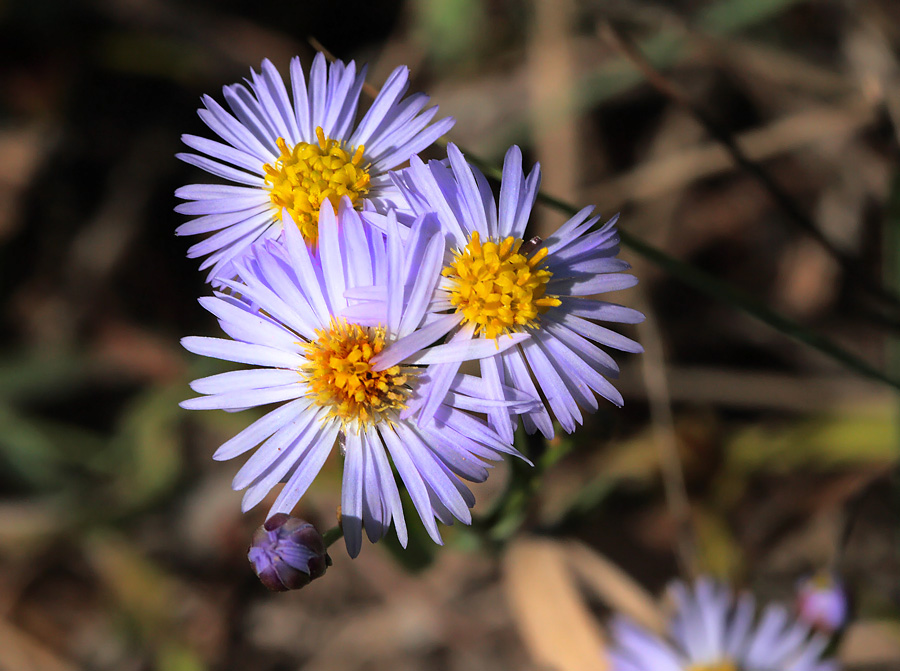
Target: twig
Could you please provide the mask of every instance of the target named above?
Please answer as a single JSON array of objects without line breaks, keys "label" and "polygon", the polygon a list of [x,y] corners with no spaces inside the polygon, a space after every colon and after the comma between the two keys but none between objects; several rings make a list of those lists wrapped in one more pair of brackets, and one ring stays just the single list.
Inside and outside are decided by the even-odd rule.
[{"label": "twig", "polygon": [[892,309],[900,308],[900,296],[886,288],[860,269],[855,259],[834,245],[818,228],[812,220],[793,199],[761,166],[751,160],[738,145],[729,131],[717,122],[679,87],[664,77],[649,61],[632,41],[608,22],[601,27],[601,35],[637,68],[651,85],[666,97],[689,111],[711,136],[724,146],[738,165],[762,184],[776,203],[794,224],[813,238],[838,261],[845,273],[873,296],[890,305]]},{"label": "twig", "polygon": [[676,525],[677,533],[677,555],[683,574],[693,579],[698,575],[695,532],[692,523],[692,513],[685,483],[674,424],[668,381],[666,375],[662,339],[656,325],[655,316],[645,300],[642,309],[646,316],[645,322],[638,326],[641,341],[644,347],[644,355],[641,360],[644,382],[646,387],[653,433],[659,454],[661,471],[667,507]]},{"label": "twig", "polygon": [[[308,39],[309,44],[316,50],[322,53],[329,62],[334,62],[336,58],[333,53],[326,48],[317,38],[311,36]],[[377,97],[380,91],[375,87],[367,82],[364,82],[363,86],[363,90],[367,95],[373,99]]]}]

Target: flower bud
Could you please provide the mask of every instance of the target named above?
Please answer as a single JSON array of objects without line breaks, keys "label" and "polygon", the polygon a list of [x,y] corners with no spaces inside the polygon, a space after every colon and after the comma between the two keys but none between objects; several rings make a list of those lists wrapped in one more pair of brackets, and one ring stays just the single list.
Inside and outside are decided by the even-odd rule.
[{"label": "flower bud", "polygon": [[323,575],[332,562],[326,550],[323,538],[313,525],[301,519],[292,517],[283,513],[277,513],[270,518],[254,533],[251,546],[248,553],[248,558],[261,581],[268,589],[275,591],[285,591],[302,588],[312,580]]},{"label": "flower bud", "polygon": [[848,617],[848,598],[841,582],[837,577],[826,571],[822,571],[814,575],[800,580],[797,585],[797,596],[796,605],[799,619],[816,628],[829,634],[837,631],[845,625]]}]

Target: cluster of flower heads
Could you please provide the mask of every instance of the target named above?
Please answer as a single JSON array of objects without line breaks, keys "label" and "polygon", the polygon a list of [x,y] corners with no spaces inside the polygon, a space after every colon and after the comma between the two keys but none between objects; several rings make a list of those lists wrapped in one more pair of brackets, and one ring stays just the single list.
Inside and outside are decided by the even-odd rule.
[{"label": "cluster of flower heads", "polygon": [[[554,422],[570,433],[598,406],[597,394],[620,406],[623,399],[607,379],[618,375],[617,363],[599,346],[640,353],[641,346],[597,322],[638,323],[640,312],[589,296],[632,286],[636,281],[619,258],[615,219],[603,223],[586,207],[546,240],[525,238],[540,181],[538,166],[525,175],[518,146],[507,151],[497,202],[486,178],[451,143],[446,160],[423,162],[417,155],[453,126],[450,118],[432,123],[436,110],[422,93],[406,96],[408,71],[397,67],[360,120],[358,110],[365,74],[352,63],[327,63],[319,53],[306,78],[298,58],[290,66],[291,92],[268,60],[246,82],[223,89],[229,111],[207,96],[199,116],[222,141],[187,135],[183,141],[195,151],[180,158],[234,184],[197,184],[179,188],[177,211],[194,217],[177,230],[178,235],[211,234],[190,248],[190,257],[201,257],[215,294],[200,301],[216,317],[228,338],[188,337],[182,343],[191,352],[250,366],[192,382],[199,397],[183,402],[184,408],[238,410],[275,404],[275,408],[219,447],[214,459],[230,459],[255,450],[233,480],[234,489],[244,490],[243,510],[257,506],[278,483],[284,483],[268,514],[291,513],[336,446],[343,457],[341,520],[348,553],[359,554],[363,531],[373,543],[394,527],[403,546],[408,532],[395,470],[433,541],[442,542],[437,523],[470,522],[474,497],[463,481],[483,482],[492,463],[509,454],[524,459],[513,446],[513,433],[520,419],[526,431],[554,435]],[[473,375],[461,372],[463,362],[477,362]]]},{"label": "cluster of flower heads", "polygon": [[802,610],[793,620],[788,609],[780,604],[768,604],[758,616],[754,598],[746,592],[735,598],[730,589],[707,578],[701,578],[692,587],[679,581],[669,586],[675,605],[667,637],[660,637],[623,616],[617,616],[612,623],[612,649],[609,656],[611,671],[835,671],[840,668],[836,661],[822,658],[830,641],[829,635],[821,631],[813,633],[814,626],[804,618]]}]

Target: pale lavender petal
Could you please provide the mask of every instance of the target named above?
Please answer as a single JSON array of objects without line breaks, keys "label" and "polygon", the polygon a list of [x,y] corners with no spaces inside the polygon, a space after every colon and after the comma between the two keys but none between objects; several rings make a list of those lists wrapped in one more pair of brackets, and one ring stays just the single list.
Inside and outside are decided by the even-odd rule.
[{"label": "pale lavender petal", "polygon": [[385,499],[384,500],[391,514],[400,544],[405,548],[408,541],[408,534],[400,496],[396,481],[385,451],[385,447],[381,437],[374,427],[368,427],[367,432],[369,444],[373,446],[372,455],[379,475],[379,479]]},{"label": "pale lavender petal", "polygon": [[191,389],[198,393],[205,394],[213,394],[222,393],[244,389],[260,389],[266,387],[279,386],[301,380],[296,370],[286,369],[275,369],[262,368],[226,372],[198,379],[190,383]]},{"label": "pale lavender petal", "polygon": [[199,336],[189,336],[181,339],[181,344],[189,351],[193,353],[234,362],[256,365],[265,367],[288,368],[298,368],[304,364],[304,358],[292,352],[287,352],[263,345],[252,344],[216,338]]},{"label": "pale lavender petal", "polygon": [[441,263],[444,253],[444,240],[440,234],[431,236],[423,255],[419,260],[419,277],[408,296],[402,318],[398,330],[398,335],[402,337],[414,332],[423,320],[427,308],[433,296],[440,275]]},{"label": "pale lavender petal", "polygon": [[391,272],[388,277],[386,315],[387,319],[386,326],[389,333],[397,333],[402,319],[403,301],[402,277],[398,271],[403,267],[403,249],[398,230],[398,225],[395,212],[391,209],[387,216],[387,224],[388,228],[387,239],[388,263],[389,268],[393,268],[396,272]]},{"label": "pale lavender petal", "polygon": [[443,464],[438,460],[434,456],[419,434],[411,429],[406,423],[400,422],[394,424],[397,432],[408,452],[417,469],[430,489],[435,493],[440,501],[456,518],[467,524],[471,524],[471,513],[465,499],[452,481],[456,480],[456,476],[449,472]]},{"label": "pale lavender petal", "polygon": [[257,389],[234,391],[200,397],[181,401],[180,406],[186,409],[243,409],[297,398],[305,394],[305,387],[297,383],[292,383],[286,385]]},{"label": "pale lavender petal", "polygon": [[555,368],[546,358],[542,351],[533,342],[526,342],[522,347],[522,351],[542,390],[556,418],[568,433],[574,432],[577,424],[583,423],[581,413]]},{"label": "pale lavender petal", "polygon": [[522,154],[518,146],[513,145],[508,150],[504,159],[501,184],[498,216],[499,236],[501,240],[512,235],[513,227],[516,220],[520,191],[523,185]]},{"label": "pale lavender petal", "polygon": [[309,405],[309,400],[301,398],[289,403],[277,407],[256,421],[220,446],[213,455],[213,460],[224,461],[239,456],[254,447],[301,414]]},{"label": "pale lavender petal", "polygon": [[471,167],[466,161],[462,153],[454,143],[448,143],[447,152],[453,171],[460,183],[460,194],[464,208],[464,212],[471,229],[479,232],[482,240],[487,240],[490,236],[487,218],[476,180]]},{"label": "pale lavender petal", "polygon": [[[268,464],[264,464],[261,471],[246,488],[242,503],[242,511],[245,512],[259,504],[278,483],[282,482],[292,471],[308,466],[308,460],[315,459],[323,445],[319,443],[324,430],[320,421],[303,426],[291,425],[284,430],[289,434],[290,441],[286,443],[279,442],[271,445],[267,443],[264,447],[273,451],[277,455]],[[291,508],[296,504],[295,500]]]},{"label": "pale lavender petal", "polygon": [[294,111],[299,134],[299,140],[309,142],[315,137],[314,129],[311,125],[308,96],[305,78],[299,57],[295,57],[291,59],[290,68],[291,84],[294,106]]},{"label": "pale lavender petal", "polygon": [[191,148],[201,152],[217,160],[228,162],[253,174],[262,174],[264,161],[255,155],[229,145],[195,135],[185,134],[181,136],[182,142]]},{"label": "pale lavender petal", "polygon": [[[260,446],[236,474],[232,482],[232,489],[242,490],[265,476],[271,480],[267,489],[271,489],[295,464],[302,454],[313,441],[319,430],[319,424],[323,413],[309,407],[306,412],[296,416],[295,420],[273,435]],[[276,468],[277,472],[270,469],[277,463],[282,464]]]},{"label": "pale lavender petal", "polygon": [[[481,374],[486,393],[490,399],[504,400],[502,360],[500,356],[482,358],[479,362]],[[493,406],[487,400],[482,399],[490,427],[497,432],[501,439],[509,443],[513,442],[514,427],[508,408]]]},{"label": "pale lavender petal", "polygon": [[573,315],[585,318],[618,323],[635,324],[642,323],[646,317],[637,310],[612,303],[595,299],[567,297],[561,300],[565,311]]},{"label": "pale lavender petal", "polygon": [[[520,348],[514,348],[507,351],[502,358],[508,377],[516,388],[538,399],[540,398],[538,390],[535,386]],[[548,440],[554,436],[553,423],[542,402],[539,408],[523,415],[523,422],[528,433],[533,433],[538,429]]]},{"label": "pale lavender petal", "polygon": [[216,161],[207,157],[189,153],[177,153],[176,158],[210,173],[238,183],[261,187],[265,187],[265,183],[264,178],[256,174],[251,174],[247,172]]},{"label": "pale lavender petal", "polygon": [[436,525],[428,491],[424,481],[406,447],[390,424],[385,424],[380,431],[396,468],[429,535],[436,544],[443,545],[442,540]]},{"label": "pale lavender petal", "polygon": [[350,141],[353,146],[364,145],[371,145],[370,138],[381,123],[386,113],[404,93],[408,85],[408,68],[399,65],[390,75],[370,108],[359,124]]},{"label": "pale lavender petal", "polygon": [[548,257],[555,257],[558,252],[572,241],[578,239],[583,233],[591,228],[599,219],[599,217],[588,218],[595,208],[592,206],[587,206],[574,215],[550,236],[544,241],[544,245],[548,248]]},{"label": "pale lavender petal", "polygon": [[424,348],[435,342],[447,333],[460,322],[461,317],[455,313],[448,315],[442,315],[429,325],[419,329],[393,343],[372,359],[373,369],[377,371],[384,370],[405,361]]},{"label": "pale lavender petal", "polygon": [[341,525],[347,551],[351,558],[355,558],[360,552],[362,539],[362,522],[364,458],[362,435],[353,431],[344,432],[345,446],[345,454],[342,483],[341,506]]},{"label": "pale lavender petal", "polygon": [[320,324],[327,325],[330,321],[332,313],[326,301],[321,282],[313,262],[310,251],[298,228],[294,226],[286,226],[284,233],[285,243],[291,258],[293,268],[308,300]]},{"label": "pale lavender petal", "polygon": [[[332,207],[321,207],[319,213],[318,236],[318,249],[323,273],[325,290],[328,296],[331,312],[335,312],[346,307],[346,300],[344,296],[346,285],[344,274],[345,265],[342,260],[338,230],[338,223],[336,214]],[[341,210],[344,217],[351,216],[346,210]]]},{"label": "pale lavender petal", "polygon": [[283,327],[275,324],[255,311],[251,312],[249,306],[239,307],[223,299],[214,297],[203,297],[198,300],[202,306],[218,318],[223,327],[233,339],[249,342],[265,343],[270,346],[287,351],[297,351],[297,337]]},{"label": "pale lavender petal", "polygon": [[269,512],[269,516],[278,512],[290,513],[296,505],[323,466],[334,445],[336,439],[340,430],[340,424],[334,420],[321,426],[314,441],[276,499]]},{"label": "pale lavender petal", "polygon": [[238,224],[254,216],[270,210],[270,205],[267,201],[247,210],[215,214],[211,214],[200,216],[183,224],[176,229],[175,234],[179,236],[201,234],[223,229],[234,224]]},{"label": "pale lavender petal", "polygon": [[618,273],[592,276],[588,275],[576,277],[552,278],[547,285],[547,294],[581,296],[590,295],[626,289],[636,285],[638,281],[636,277],[630,275]]},{"label": "pale lavender petal", "polygon": [[421,354],[411,357],[409,361],[419,364],[428,364],[458,362],[496,355],[528,339],[530,334],[523,332],[500,336],[496,339],[476,338],[452,342],[425,350]]}]

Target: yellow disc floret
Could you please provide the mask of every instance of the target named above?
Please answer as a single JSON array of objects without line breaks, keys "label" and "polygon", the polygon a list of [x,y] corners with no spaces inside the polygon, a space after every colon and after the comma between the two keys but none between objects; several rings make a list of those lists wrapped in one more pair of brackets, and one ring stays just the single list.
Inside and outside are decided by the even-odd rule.
[{"label": "yellow disc floret", "polygon": [[729,660],[724,660],[722,661],[710,664],[697,664],[689,666],[687,671],[738,671],[738,668],[735,663]]},{"label": "yellow disc floret", "polygon": [[464,323],[473,323],[476,327],[475,333],[492,338],[527,327],[539,327],[539,316],[551,307],[560,305],[560,300],[554,296],[545,296],[546,286],[553,273],[540,266],[549,251],[543,246],[529,257],[521,252],[524,240],[508,237],[501,242],[489,241],[481,243],[479,233],[475,231],[465,249],[455,252],[453,262],[441,271],[449,280],[450,301],[464,317]]},{"label": "yellow disc floret", "polygon": [[304,344],[307,363],[300,368],[309,390],[307,394],[318,405],[329,409],[329,416],[338,417],[346,423],[358,422],[364,424],[380,421],[386,415],[403,409],[410,390],[407,381],[414,370],[397,365],[382,371],[374,371],[370,360],[385,348],[385,329],[364,327],[342,321],[333,321],[329,329],[317,330],[318,339]]},{"label": "yellow disc floret", "polygon": [[265,180],[269,187],[271,201],[276,210],[276,218],[281,219],[283,209],[287,209],[307,242],[312,245],[317,242],[319,210],[326,202],[336,209],[341,197],[348,196],[354,205],[369,192],[370,177],[367,168],[362,166],[364,146],[344,149],[340,142],[326,137],[322,128],[318,127],[316,131],[318,142],[313,144],[302,142],[290,147],[283,138],[277,138],[276,143],[281,153],[275,165],[265,164],[263,168],[266,174]]}]

